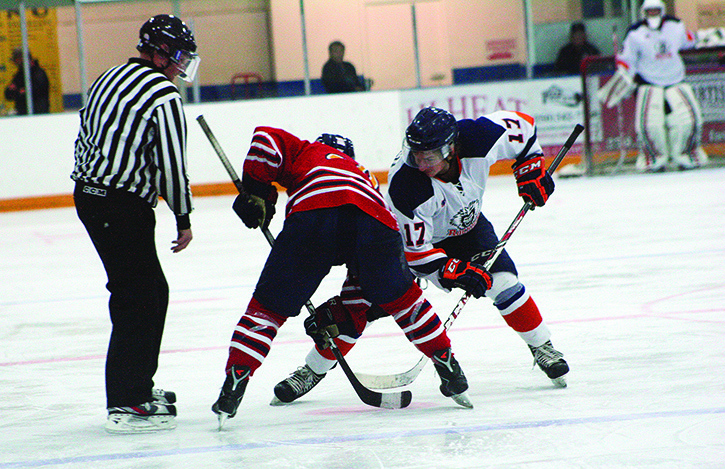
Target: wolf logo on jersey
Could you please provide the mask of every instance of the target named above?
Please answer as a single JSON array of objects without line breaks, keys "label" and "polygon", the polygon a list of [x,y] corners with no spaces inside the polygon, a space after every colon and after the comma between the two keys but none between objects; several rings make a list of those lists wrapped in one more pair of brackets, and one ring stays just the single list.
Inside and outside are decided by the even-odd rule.
[{"label": "wolf logo on jersey", "polygon": [[479,201],[478,199],[472,201],[466,206],[456,213],[449,223],[457,229],[448,229],[448,236],[459,236],[471,230],[476,223],[480,214]]}]

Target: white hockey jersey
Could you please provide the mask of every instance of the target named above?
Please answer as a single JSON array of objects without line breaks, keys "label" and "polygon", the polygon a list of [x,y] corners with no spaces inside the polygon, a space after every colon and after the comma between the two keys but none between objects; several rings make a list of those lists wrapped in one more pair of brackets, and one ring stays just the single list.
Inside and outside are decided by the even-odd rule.
[{"label": "white hockey jersey", "polygon": [[[455,183],[445,182],[437,178],[430,178],[409,163],[408,155],[401,153],[393,163],[389,173],[389,185],[386,197],[397,218],[403,239],[406,258],[411,268],[417,276],[425,277],[436,272],[446,262],[447,257],[443,250],[434,248],[434,244],[447,238],[465,234],[474,227],[481,213],[482,200],[491,165],[496,161],[543,153],[537,137],[533,118],[523,113],[507,111],[499,111],[474,120],[466,119],[458,121],[459,134],[456,140],[456,149],[460,171],[459,180]],[[436,278],[428,277],[436,283]],[[513,191],[516,185],[512,182]]]},{"label": "white hockey jersey", "polygon": [[685,26],[679,19],[665,15],[659,29],[655,30],[650,29],[645,21],[641,21],[631,26],[625,37],[621,54],[617,55],[617,65],[623,67],[632,76],[638,75],[647,83],[660,86],[670,86],[681,82],[685,76],[685,66],[678,51],[694,47],[696,42],[693,34],[686,30]]}]

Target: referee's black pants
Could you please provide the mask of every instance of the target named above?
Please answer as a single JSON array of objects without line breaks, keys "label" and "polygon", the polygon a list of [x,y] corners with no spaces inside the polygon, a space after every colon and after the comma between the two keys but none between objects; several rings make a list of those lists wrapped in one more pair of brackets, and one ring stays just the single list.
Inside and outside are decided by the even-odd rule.
[{"label": "referee's black pants", "polygon": [[109,307],[112,330],[106,360],[106,383],[107,407],[131,406],[150,401],[154,375],[158,365],[158,359],[169,297],[169,289],[157,255],[155,240],[155,217],[152,205],[130,192],[110,189],[78,182],[74,192],[74,197],[77,214],[84,225],[98,253],[108,276],[107,288],[110,293]]}]

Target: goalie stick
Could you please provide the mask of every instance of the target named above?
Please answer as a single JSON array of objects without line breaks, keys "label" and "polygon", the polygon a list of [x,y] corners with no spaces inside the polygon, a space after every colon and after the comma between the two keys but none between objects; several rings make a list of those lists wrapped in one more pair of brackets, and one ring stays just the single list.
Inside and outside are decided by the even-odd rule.
[{"label": "goalie stick", "polygon": [[[328,334],[327,338],[331,349],[337,360],[362,402],[371,406],[392,409],[406,408],[411,402],[413,393],[407,390],[401,392],[381,393],[367,388],[359,381],[332,338]],[[203,115],[198,115],[197,120],[240,194],[246,193],[242,183],[236,172],[207,123]],[[275,239],[269,230],[267,226],[261,226],[262,231],[270,246],[274,246]],[[315,308],[309,300],[304,304],[311,315],[315,316]],[[220,429],[225,419],[220,414]]]},{"label": "goalie stick", "polygon": [[[404,372],[391,375],[378,375],[358,373],[357,377],[364,385],[374,389],[387,389],[405,386],[412,383],[420,373],[427,362],[427,357],[423,355],[414,367]],[[535,208],[531,201],[526,201],[494,249],[489,253],[483,265],[485,270],[489,270],[500,254],[527,212]],[[577,124],[548,169],[551,174],[555,171],[584,128],[581,124]],[[461,297],[444,324],[444,328],[448,330],[461,312],[471,295],[467,293]]]}]

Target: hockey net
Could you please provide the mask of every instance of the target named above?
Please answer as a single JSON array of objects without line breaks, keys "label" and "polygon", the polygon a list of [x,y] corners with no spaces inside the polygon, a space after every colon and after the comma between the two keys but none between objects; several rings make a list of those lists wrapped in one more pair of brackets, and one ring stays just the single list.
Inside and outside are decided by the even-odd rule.
[{"label": "hockey net", "polygon": [[[569,168],[571,175],[586,175],[609,174],[619,171],[634,171],[638,149],[634,125],[634,118],[636,99],[634,94],[621,102],[618,106],[608,109],[597,100],[597,92],[611,77],[615,70],[614,56],[590,56],[582,62],[582,95],[584,107],[584,144],[582,162],[575,168]],[[686,81],[692,85],[701,107],[703,116],[702,146],[709,156],[709,165],[725,165],[725,46],[682,51],[682,56],[686,66]]]}]

